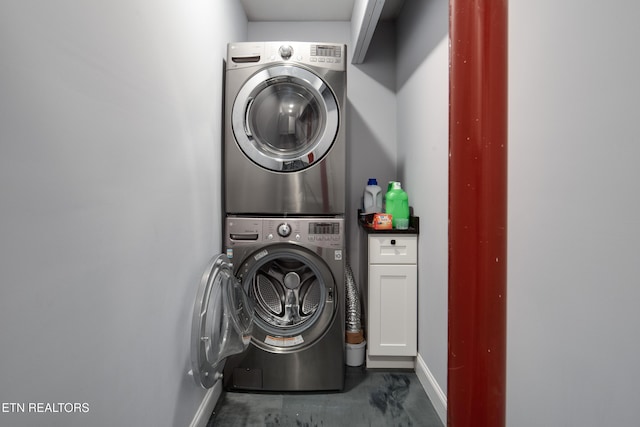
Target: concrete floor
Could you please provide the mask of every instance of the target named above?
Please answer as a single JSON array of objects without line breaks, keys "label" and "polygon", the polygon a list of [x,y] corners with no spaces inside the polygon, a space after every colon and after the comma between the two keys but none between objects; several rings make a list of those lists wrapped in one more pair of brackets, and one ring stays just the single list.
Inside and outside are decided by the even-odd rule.
[{"label": "concrete floor", "polygon": [[344,392],[326,393],[251,393],[223,392],[221,397],[206,427],[243,426],[258,426],[343,427],[371,426],[390,427],[443,427],[442,423],[414,372],[402,370],[386,371],[347,367]]}]

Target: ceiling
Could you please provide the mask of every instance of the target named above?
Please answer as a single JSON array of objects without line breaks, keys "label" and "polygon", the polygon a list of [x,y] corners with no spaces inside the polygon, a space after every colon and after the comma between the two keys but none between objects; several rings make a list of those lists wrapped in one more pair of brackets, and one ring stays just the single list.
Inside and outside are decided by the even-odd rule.
[{"label": "ceiling", "polygon": [[[350,21],[355,1],[354,0],[240,0],[249,21]],[[396,18],[405,0],[385,0],[380,20],[392,20]]]}]

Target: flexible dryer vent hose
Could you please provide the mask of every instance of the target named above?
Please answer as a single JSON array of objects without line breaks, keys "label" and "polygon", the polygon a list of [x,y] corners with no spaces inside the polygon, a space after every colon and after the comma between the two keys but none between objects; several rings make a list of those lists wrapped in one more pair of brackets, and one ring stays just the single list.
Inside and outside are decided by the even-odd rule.
[{"label": "flexible dryer vent hose", "polygon": [[361,310],[359,290],[355,282],[352,270],[348,262],[345,265],[346,296],[346,330],[348,334],[349,332],[358,333],[362,330],[361,319]]}]

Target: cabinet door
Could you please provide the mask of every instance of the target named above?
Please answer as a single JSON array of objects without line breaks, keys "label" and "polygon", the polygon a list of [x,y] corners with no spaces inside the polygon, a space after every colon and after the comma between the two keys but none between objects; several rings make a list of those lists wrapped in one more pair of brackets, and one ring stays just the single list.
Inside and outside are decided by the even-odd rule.
[{"label": "cabinet door", "polygon": [[417,265],[397,265],[379,264],[369,266],[369,322],[368,339],[369,355],[374,356],[415,356],[417,352]]}]

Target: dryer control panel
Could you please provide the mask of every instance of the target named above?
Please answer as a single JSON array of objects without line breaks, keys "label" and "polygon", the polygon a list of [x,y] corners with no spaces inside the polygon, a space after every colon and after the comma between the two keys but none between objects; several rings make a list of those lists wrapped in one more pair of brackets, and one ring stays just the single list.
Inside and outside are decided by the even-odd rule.
[{"label": "dryer control panel", "polygon": [[300,64],[333,70],[346,71],[346,45],[334,43],[301,42],[283,41],[275,41],[273,42],[248,42],[232,43],[228,44],[227,65],[227,70],[240,69],[257,65],[262,65],[276,63],[285,63]]}]

